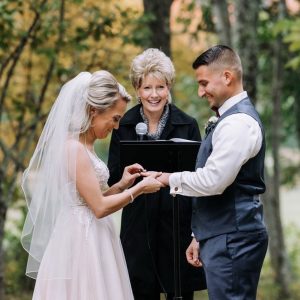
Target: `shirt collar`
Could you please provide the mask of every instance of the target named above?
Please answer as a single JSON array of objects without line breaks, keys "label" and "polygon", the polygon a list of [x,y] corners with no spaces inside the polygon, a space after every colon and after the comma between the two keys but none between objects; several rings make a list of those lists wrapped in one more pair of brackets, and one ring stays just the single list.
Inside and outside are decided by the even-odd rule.
[{"label": "shirt collar", "polygon": [[226,111],[239,102],[244,99],[248,97],[248,95],[246,91],[244,91],[226,100],[221,107],[219,107],[218,111],[220,115],[220,116],[226,112]]}]

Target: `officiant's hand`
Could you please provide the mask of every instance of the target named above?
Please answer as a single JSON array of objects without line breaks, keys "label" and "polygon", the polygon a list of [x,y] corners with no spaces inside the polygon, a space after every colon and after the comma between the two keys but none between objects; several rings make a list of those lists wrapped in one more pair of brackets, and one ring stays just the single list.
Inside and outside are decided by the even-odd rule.
[{"label": "officiant's hand", "polygon": [[137,178],[141,176],[141,172],[146,170],[139,164],[135,163],[137,164],[130,165],[125,167],[123,173],[122,177],[118,184],[119,185],[121,190],[124,190],[132,186]]},{"label": "officiant's hand", "polygon": [[186,256],[188,263],[189,263],[195,267],[201,267],[202,265],[201,261],[199,259],[199,243],[195,240],[197,239],[193,238],[189,246],[186,251]]}]

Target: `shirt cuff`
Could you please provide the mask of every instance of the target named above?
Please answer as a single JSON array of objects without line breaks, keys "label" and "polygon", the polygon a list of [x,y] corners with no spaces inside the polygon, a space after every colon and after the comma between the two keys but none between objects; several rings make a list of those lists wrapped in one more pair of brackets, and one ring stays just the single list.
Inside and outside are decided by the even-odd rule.
[{"label": "shirt cuff", "polygon": [[178,173],[172,173],[169,178],[170,194],[180,194],[182,193],[181,176],[182,173],[180,172]]}]

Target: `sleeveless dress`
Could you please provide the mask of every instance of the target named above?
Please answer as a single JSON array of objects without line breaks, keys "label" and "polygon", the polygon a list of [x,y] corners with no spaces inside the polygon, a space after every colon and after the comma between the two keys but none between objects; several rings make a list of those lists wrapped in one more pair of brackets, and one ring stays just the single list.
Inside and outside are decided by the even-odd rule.
[{"label": "sleeveless dress", "polygon": [[[40,266],[33,296],[33,300],[133,300],[133,296],[132,292],[125,260],[119,237],[114,227],[112,216],[106,216],[98,220],[85,202],[74,189],[74,197],[72,197],[72,202],[67,208],[58,218],[56,227],[51,237]],[[109,175],[108,169],[104,162],[99,159],[95,154],[87,150],[96,173],[97,178],[102,190],[106,188]]]}]

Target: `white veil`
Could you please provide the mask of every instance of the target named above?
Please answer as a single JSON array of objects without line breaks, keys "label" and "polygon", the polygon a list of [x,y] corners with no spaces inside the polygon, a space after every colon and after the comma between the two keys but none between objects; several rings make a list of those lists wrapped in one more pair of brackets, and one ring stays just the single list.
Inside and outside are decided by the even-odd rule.
[{"label": "white veil", "polygon": [[67,140],[72,139],[78,140],[81,133],[88,114],[86,101],[87,91],[91,78],[91,74],[87,72],[82,72],[63,86],[51,110],[29,165],[23,175],[22,187],[25,195],[28,207],[28,212],[23,229],[21,240],[23,247],[29,254],[26,273],[29,277],[36,278],[42,258],[50,238],[55,228],[56,221],[59,214],[69,206],[65,205],[72,199],[72,193],[74,196],[74,178],[71,179],[69,175],[70,163],[74,162],[76,153],[72,153],[72,158],[69,152],[67,158]]}]

